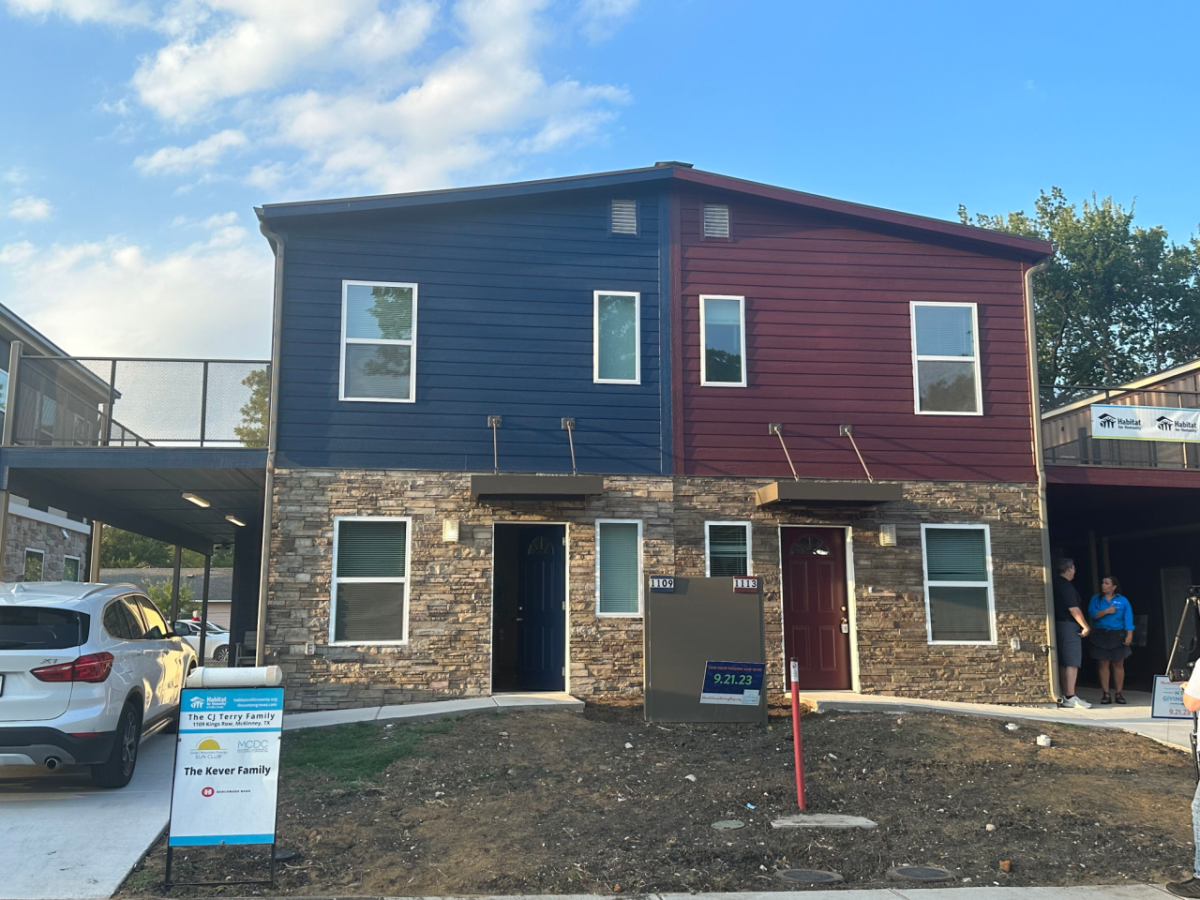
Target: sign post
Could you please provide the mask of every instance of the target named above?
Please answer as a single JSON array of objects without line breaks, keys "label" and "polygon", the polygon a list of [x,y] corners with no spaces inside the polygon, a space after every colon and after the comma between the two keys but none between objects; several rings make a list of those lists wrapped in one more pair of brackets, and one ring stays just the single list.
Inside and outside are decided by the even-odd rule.
[{"label": "sign post", "polygon": [[259,845],[271,846],[270,877],[268,881],[219,881],[210,884],[273,884],[278,783],[284,694],[283,687],[185,688],[182,692],[173,781],[165,885],[182,884],[171,880],[173,848],[195,846]]},{"label": "sign post", "polygon": [[804,775],[798,689],[798,661],[794,657],[790,661],[790,676],[794,754],[794,763],[796,782],[798,806],[801,811],[805,811],[805,800]]}]

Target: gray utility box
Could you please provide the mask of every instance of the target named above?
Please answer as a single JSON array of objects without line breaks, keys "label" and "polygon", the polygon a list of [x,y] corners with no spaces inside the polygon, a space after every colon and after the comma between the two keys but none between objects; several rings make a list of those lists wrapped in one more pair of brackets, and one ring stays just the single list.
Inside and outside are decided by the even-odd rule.
[{"label": "gray utility box", "polygon": [[[700,703],[708,661],[766,663],[761,578],[756,579],[755,592],[734,592],[734,577],[693,578],[649,576],[645,588],[644,654],[645,662],[645,719],[652,722],[766,723],[767,713],[765,678],[757,705],[713,705]],[[662,592],[663,581],[673,581],[672,592]]]}]

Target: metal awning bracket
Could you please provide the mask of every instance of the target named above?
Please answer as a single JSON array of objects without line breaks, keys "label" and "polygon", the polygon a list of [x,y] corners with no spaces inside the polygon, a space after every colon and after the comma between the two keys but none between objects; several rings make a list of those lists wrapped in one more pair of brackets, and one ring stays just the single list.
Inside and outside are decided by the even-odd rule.
[{"label": "metal awning bracket", "polygon": [[497,431],[501,426],[503,418],[499,415],[489,415],[487,418],[488,427],[493,430],[494,471],[494,474],[498,474],[498,440]]},{"label": "metal awning bracket", "polygon": [[839,436],[844,436],[848,438],[868,479],[869,482],[873,484],[874,480],[854,439],[853,432],[853,426],[849,424],[839,425]]},{"label": "metal awning bracket", "polygon": [[781,423],[768,423],[768,433],[777,435],[779,439],[784,453],[792,473],[794,480],[799,481],[798,475],[783,437]]},{"label": "metal awning bracket", "polygon": [[575,419],[572,417],[564,417],[560,420],[562,429],[567,430],[569,436],[572,465],[572,475],[578,474],[577,471],[575,451],[573,440],[573,429],[575,425]]}]

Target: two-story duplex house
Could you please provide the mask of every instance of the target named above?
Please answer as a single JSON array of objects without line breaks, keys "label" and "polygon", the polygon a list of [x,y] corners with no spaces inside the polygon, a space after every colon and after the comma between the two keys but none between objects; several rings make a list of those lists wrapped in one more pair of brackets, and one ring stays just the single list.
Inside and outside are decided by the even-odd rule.
[{"label": "two-story duplex house", "polygon": [[804,687],[999,702],[1050,701],[1044,531],[1035,443],[1027,273],[1053,249],[1046,243],[700,172],[680,162],[641,169],[510,185],[266,206],[258,214],[277,261],[266,645],[286,671],[292,708],[359,706],[520,690],[568,691],[584,699],[637,702],[641,697],[645,576],[756,575],[763,580],[771,696],[782,697],[786,658],[799,658]]}]

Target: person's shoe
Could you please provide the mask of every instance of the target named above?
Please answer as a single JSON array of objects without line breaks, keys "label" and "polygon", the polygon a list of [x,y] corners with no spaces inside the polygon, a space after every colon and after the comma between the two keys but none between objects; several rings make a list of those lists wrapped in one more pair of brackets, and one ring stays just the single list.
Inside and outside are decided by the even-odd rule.
[{"label": "person's shoe", "polygon": [[1086,709],[1091,707],[1090,703],[1077,696],[1072,696],[1074,697],[1065,698],[1062,705],[1066,708],[1082,708]]},{"label": "person's shoe", "polygon": [[1102,694],[1100,702],[1101,705],[1109,705],[1113,702],[1111,697],[1109,693],[1106,692]]},{"label": "person's shoe", "polygon": [[1195,877],[1191,877],[1184,881],[1166,884],[1166,888],[1168,892],[1176,896],[1188,898],[1200,898],[1200,879]]},{"label": "person's shoe", "polygon": [[1115,703],[1121,705],[1125,705],[1127,702],[1122,693],[1118,692],[1115,695]]}]

